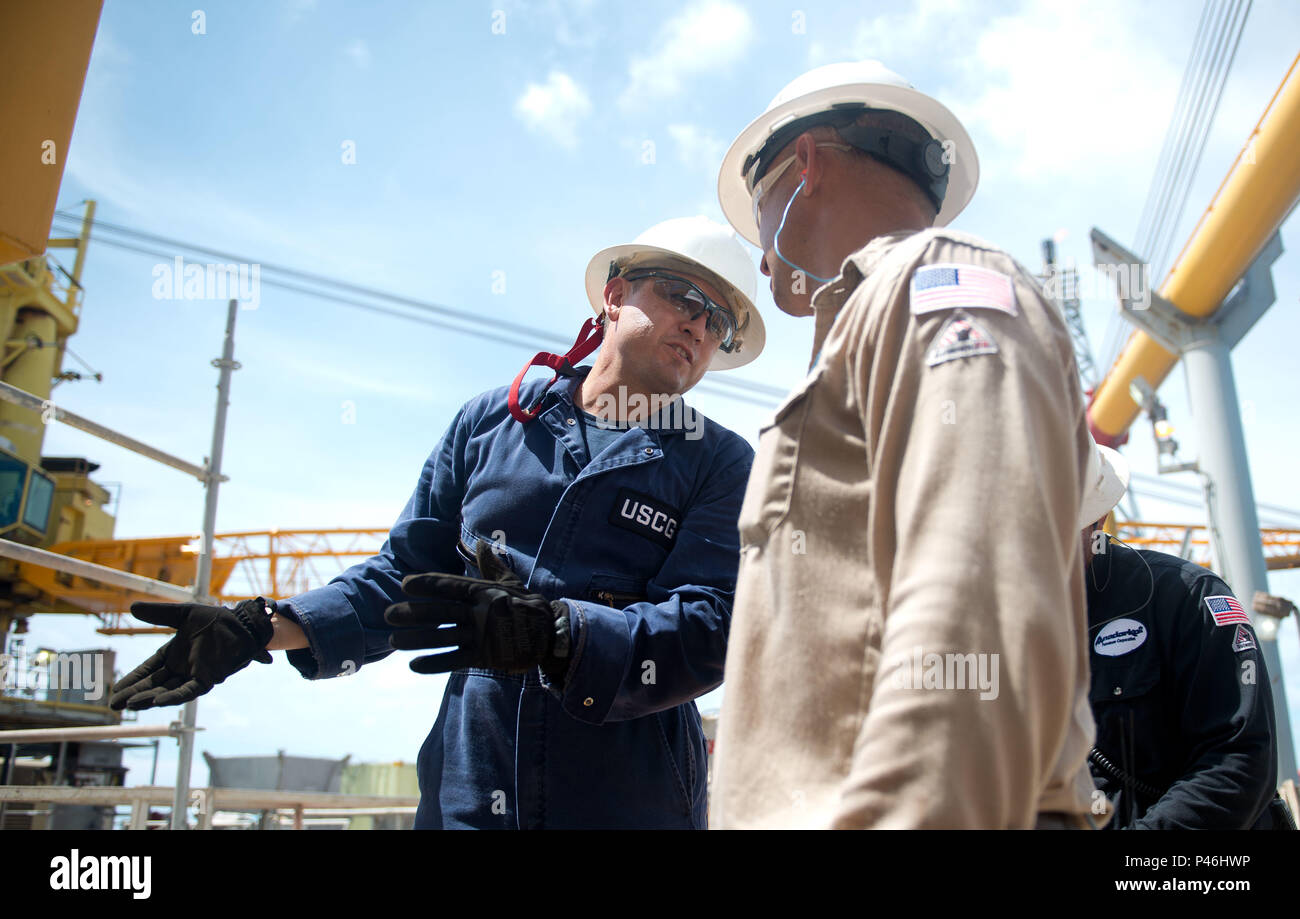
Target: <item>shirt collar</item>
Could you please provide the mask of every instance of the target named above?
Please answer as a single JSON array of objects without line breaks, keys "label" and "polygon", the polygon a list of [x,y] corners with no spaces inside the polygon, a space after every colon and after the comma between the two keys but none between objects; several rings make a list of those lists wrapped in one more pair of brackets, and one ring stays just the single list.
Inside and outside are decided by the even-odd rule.
[{"label": "shirt collar", "polygon": [[[645,423],[626,425],[653,430],[662,434],[677,433],[698,429],[702,416],[681,397],[667,406]],[[548,391],[543,401],[543,410],[561,403],[577,416],[582,410],[574,398],[580,382],[592,371],[590,364],[576,367],[574,376],[560,378]]]},{"label": "shirt collar", "polygon": [[814,292],[811,301],[815,322],[812,364],[820,353],[822,346],[843,306],[866,277],[874,271],[881,259],[893,246],[917,232],[910,230],[876,236],[864,246],[846,257],[837,276]]}]

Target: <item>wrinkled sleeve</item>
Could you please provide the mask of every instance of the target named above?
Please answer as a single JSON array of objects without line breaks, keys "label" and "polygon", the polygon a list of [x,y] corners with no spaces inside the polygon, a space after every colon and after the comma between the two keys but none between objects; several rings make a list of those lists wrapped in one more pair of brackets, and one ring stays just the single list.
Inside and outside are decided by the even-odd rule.
[{"label": "wrinkled sleeve", "polygon": [[647,600],[619,609],[582,600],[565,598],[573,611],[574,657],[564,683],[562,706],[574,718],[595,724],[630,719],[683,704],[719,686],[722,680],[739,558],[738,516],[753,456],[752,447],[735,435],[726,437],[694,502],[686,509],[674,546],[657,575],[647,585]]},{"label": "wrinkled sleeve", "polygon": [[1186,605],[1176,618],[1173,676],[1177,686],[1171,697],[1181,700],[1180,732],[1188,747],[1188,763],[1184,772],[1152,807],[1134,824],[1135,829],[1250,829],[1274,794],[1277,775],[1272,699],[1267,671],[1252,627],[1240,624],[1216,625],[1204,598],[1231,596],[1228,586],[1214,577],[1201,577],[1187,596]]},{"label": "wrinkled sleeve", "polygon": [[414,490],[377,555],[349,568],[324,586],[278,602],[279,607],[289,606],[288,615],[302,626],[311,647],[288,652],[289,661],[307,679],[320,679],[352,674],[364,665],[381,659],[393,651],[387,640],[392,631],[383,618],[388,605],[407,599],[400,586],[405,575],[425,571],[455,571],[464,567],[455,552],[465,480],[464,457],[468,428],[463,408],[425,463]]},{"label": "wrinkled sleeve", "polygon": [[884,606],[879,668],[864,692],[869,699],[832,824],[839,827],[996,828],[1033,826],[1040,795],[1078,716],[1079,680],[1087,681],[1082,619],[1081,567],[1076,524],[1086,429],[1067,331],[1054,309],[1006,255],[962,245],[941,261],[967,260],[1013,277],[1018,314],[978,308],[964,312],[997,350],[936,361],[960,337],[954,308],[912,314],[908,286],[915,263],[900,270],[877,295],[889,302],[868,314],[850,357],[875,483],[869,544]]}]

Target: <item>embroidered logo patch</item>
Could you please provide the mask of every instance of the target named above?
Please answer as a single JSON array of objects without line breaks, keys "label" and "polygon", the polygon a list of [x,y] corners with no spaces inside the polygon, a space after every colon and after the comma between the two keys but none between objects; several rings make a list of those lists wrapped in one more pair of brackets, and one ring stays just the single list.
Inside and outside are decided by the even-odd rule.
[{"label": "embroidered logo patch", "polygon": [[1094,652],[1104,656],[1118,656],[1131,652],[1144,643],[1148,634],[1147,628],[1137,620],[1122,618],[1108,623],[1097,636],[1094,642]]},{"label": "embroidered logo patch", "polygon": [[1244,625],[1238,625],[1233,644],[1233,651],[1238,652],[1245,650],[1255,649],[1257,646],[1253,636],[1248,628]]},{"label": "embroidered logo patch", "polygon": [[986,268],[964,264],[942,264],[920,267],[913,274],[910,286],[910,307],[913,314],[919,315],[938,310],[955,308],[978,309],[994,309],[1014,316],[1018,314],[1013,284],[1009,276]]},{"label": "embroidered logo patch", "polygon": [[1229,595],[1222,595],[1203,598],[1217,626],[1223,626],[1231,624],[1250,624],[1250,619],[1236,598]]},{"label": "embroidered logo patch", "polygon": [[650,496],[624,488],[620,489],[608,519],[610,523],[648,539],[668,549],[673,545],[681,518],[680,512],[675,508]]},{"label": "embroidered logo patch", "polygon": [[969,316],[959,313],[947,322],[931,345],[926,355],[927,366],[933,367],[948,361],[961,358],[998,353],[998,347],[990,334]]}]

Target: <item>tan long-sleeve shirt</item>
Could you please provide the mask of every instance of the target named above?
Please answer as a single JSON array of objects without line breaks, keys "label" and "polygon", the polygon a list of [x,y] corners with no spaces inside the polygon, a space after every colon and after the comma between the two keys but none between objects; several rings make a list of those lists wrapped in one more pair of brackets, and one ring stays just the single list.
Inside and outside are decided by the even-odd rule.
[{"label": "tan long-sleeve shirt", "polygon": [[1093,795],[1085,758],[1092,742],[1085,597],[1076,520],[1089,442],[1071,342],[1061,314],[1011,256],[971,236],[944,229],[877,238],[845,261],[842,274],[814,296],[815,338],[811,371],[764,427],[740,518],[742,554],[725,674],[726,684],[716,748],[712,822],[716,827],[1033,827],[1038,813],[1088,814]]}]

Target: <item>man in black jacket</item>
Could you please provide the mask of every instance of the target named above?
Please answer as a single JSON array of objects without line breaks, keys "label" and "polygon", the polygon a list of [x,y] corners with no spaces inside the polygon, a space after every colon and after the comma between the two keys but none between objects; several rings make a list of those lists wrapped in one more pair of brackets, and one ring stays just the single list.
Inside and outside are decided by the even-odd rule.
[{"label": "man in black jacket", "polygon": [[1273,828],[1268,806],[1275,793],[1277,774],[1273,708],[1267,672],[1249,617],[1226,584],[1206,568],[1172,555],[1133,548],[1108,539],[1100,527],[1127,487],[1128,471],[1119,453],[1100,447],[1080,518],[1083,531],[1092,676],[1090,700],[1097,726],[1096,744],[1089,758],[1094,780],[1113,805],[1112,828],[1155,829],[1224,829]]}]

